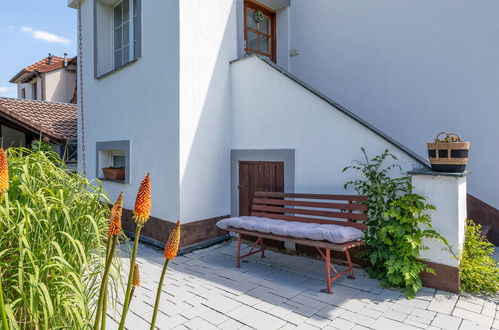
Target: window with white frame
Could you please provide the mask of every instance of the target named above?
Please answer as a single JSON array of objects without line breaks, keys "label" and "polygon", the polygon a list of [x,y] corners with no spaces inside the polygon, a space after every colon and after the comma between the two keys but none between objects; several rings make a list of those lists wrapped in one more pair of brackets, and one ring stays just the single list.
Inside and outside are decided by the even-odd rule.
[{"label": "window with white frame", "polygon": [[94,17],[96,30],[95,37],[95,77],[98,78],[112,71],[124,66],[133,61],[141,56],[141,0],[94,0],[96,8]]}]

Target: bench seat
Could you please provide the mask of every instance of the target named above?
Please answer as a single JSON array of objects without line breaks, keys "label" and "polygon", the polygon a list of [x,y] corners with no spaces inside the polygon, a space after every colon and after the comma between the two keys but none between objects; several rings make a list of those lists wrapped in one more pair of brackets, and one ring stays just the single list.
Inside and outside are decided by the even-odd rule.
[{"label": "bench seat", "polygon": [[[265,257],[265,244],[264,239],[283,241],[314,247],[320,254],[326,263],[326,288],[323,292],[332,293],[332,282],[344,275],[348,274],[351,279],[355,278],[349,249],[363,245],[362,238],[367,227],[367,196],[349,195],[307,194],[271,192],[255,192],[252,202],[252,209],[251,216],[235,217],[221,220],[217,223],[218,227],[238,234],[238,238],[236,254],[236,266],[241,267],[241,259],[261,252],[261,258]],[[331,251],[344,252],[349,268],[338,272],[331,262]],[[256,237],[248,253],[241,255],[241,242],[243,235]],[[331,270],[336,274],[331,277]]]},{"label": "bench seat", "polygon": [[360,240],[364,236],[364,232],[357,228],[332,224],[321,224],[282,220],[263,217],[247,216],[222,219],[216,225],[222,229],[232,231],[234,230],[229,228],[241,229],[280,236],[293,238],[306,239],[318,241],[326,241],[331,243],[342,244]]}]

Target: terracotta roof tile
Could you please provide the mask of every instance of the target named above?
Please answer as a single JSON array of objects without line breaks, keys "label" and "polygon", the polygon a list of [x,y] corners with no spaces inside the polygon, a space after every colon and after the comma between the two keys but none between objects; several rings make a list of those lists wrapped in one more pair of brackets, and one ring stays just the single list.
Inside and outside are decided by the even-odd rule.
[{"label": "terracotta roof tile", "polygon": [[[24,74],[27,73],[37,72],[40,73],[48,72],[64,67],[64,57],[61,57],[52,55],[50,61],[48,56],[39,61],[31,65],[24,68],[9,81],[13,83],[17,79]],[[72,58],[68,58],[68,64],[76,64],[76,57]]]},{"label": "terracotta roof tile", "polygon": [[46,135],[57,140],[70,140],[76,138],[77,132],[77,107],[75,104],[48,102],[9,98],[0,97],[0,116],[13,119],[30,127],[33,132],[41,132]]}]

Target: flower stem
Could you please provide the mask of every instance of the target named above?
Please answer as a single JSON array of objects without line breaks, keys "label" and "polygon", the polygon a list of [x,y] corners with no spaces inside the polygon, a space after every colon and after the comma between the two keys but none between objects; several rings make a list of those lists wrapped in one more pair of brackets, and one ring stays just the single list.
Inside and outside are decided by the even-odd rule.
[{"label": "flower stem", "polygon": [[119,327],[119,330],[123,330],[124,328],[126,318],[130,302],[131,296],[132,285],[134,268],[136,257],[138,246],[140,233],[142,226],[138,225],[137,224],[135,233],[134,244],[130,261],[130,268],[125,297],[125,301],[123,305],[123,310],[121,315],[121,319]]},{"label": "flower stem", "polygon": [[105,319],[105,315],[102,316],[103,307],[106,303],[106,294],[107,290],[108,276],[113,257],[117,240],[117,236],[113,236],[113,238],[108,240],[109,248],[109,253],[107,254],[105,267],[101,282],[100,292],[99,297],[98,305],[95,318],[94,326],[94,330],[98,330],[99,323],[101,316]]},{"label": "flower stem", "polygon": [[1,272],[0,274],[0,313],[2,321],[2,329],[9,330],[9,326],[7,320],[4,301],[3,297],[3,293],[1,277]]},{"label": "flower stem", "polygon": [[107,286],[103,289],[105,289],[104,294],[102,312],[102,317],[101,326],[100,330],[104,330],[106,329],[107,311],[107,305],[108,293]]},{"label": "flower stem", "polygon": [[157,313],[159,306],[160,297],[164,279],[169,262],[170,259],[165,259],[165,261],[160,279],[160,281],[158,287],[157,292],[154,309],[152,318],[151,323],[150,330],[154,330],[155,329],[155,325],[157,314]]}]

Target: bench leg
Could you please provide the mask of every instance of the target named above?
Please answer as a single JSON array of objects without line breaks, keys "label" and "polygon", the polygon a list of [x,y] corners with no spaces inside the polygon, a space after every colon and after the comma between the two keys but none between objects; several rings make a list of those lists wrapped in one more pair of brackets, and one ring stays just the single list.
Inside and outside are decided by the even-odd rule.
[{"label": "bench leg", "polygon": [[325,253],[326,269],[326,276],[327,292],[328,294],[332,294],[331,274],[331,268],[330,253],[330,249],[326,249]]},{"label": "bench leg", "polygon": [[263,239],[264,238],[259,238],[260,240],[261,257],[261,258],[265,258],[265,245]]},{"label": "bench leg", "polygon": [[348,265],[348,269],[350,273],[350,275],[348,277],[351,279],[355,279],[355,277],[352,263],[351,258],[349,253],[349,249],[347,248],[345,251],[345,253]]},{"label": "bench leg", "polygon": [[241,234],[238,234],[237,253],[236,251],[236,267],[241,267],[240,261],[241,257],[240,255],[241,245]]}]

